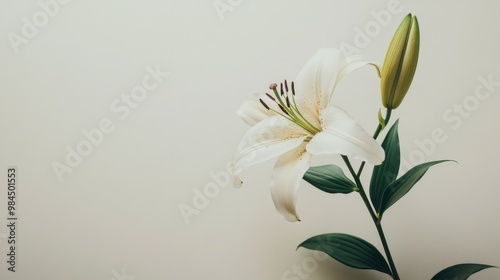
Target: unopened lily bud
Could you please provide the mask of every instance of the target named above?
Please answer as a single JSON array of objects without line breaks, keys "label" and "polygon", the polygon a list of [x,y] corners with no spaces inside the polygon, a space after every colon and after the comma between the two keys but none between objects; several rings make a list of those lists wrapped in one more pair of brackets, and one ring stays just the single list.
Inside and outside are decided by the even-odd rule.
[{"label": "unopened lily bud", "polygon": [[382,102],[384,106],[389,109],[395,109],[400,105],[406,94],[410,86],[417,66],[419,51],[419,46],[420,38],[418,21],[416,17],[408,14],[404,19],[396,31],[389,46],[382,68],[381,77],[381,88]]}]

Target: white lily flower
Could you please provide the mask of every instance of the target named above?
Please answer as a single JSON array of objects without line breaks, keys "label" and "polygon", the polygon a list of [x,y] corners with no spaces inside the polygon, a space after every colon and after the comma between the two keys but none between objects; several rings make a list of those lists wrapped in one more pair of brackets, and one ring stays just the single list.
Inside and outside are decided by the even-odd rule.
[{"label": "white lily flower", "polygon": [[263,97],[261,94],[255,93],[248,96],[243,103],[243,104],[236,112],[239,117],[246,123],[251,126],[256,124],[262,120],[275,114],[274,112],[269,110],[262,105],[259,100]]},{"label": "white lily flower", "polygon": [[342,59],[342,53],[336,49],[321,49],[309,60],[289,89],[287,82],[282,83],[279,89],[275,83],[269,87],[274,94],[268,94],[259,100],[247,101],[238,109],[238,115],[248,123],[253,125],[240,142],[237,154],[233,163],[233,175],[238,176],[245,168],[273,158],[279,157],[275,165],[271,187],[272,198],[278,212],[289,221],[299,221],[295,208],[296,194],[303,176],[310,166],[311,155],[338,154],[347,156],[377,165],[383,162],[385,155],[381,146],[345,112],[339,108],[330,104],[330,100],[334,89],[338,81],[345,75],[367,64],[361,61],[347,61]]}]

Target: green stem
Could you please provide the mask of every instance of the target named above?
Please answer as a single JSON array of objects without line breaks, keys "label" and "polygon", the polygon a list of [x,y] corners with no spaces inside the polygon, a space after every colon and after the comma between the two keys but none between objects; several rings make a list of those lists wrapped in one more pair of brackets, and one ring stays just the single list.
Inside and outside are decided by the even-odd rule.
[{"label": "green stem", "polygon": [[381,222],[379,218],[376,214],[372,207],[360,180],[360,178],[355,172],[347,156],[341,155],[355,181],[359,192],[365,205],[368,210],[373,221],[376,227],[384,249],[389,265],[391,269],[393,280],[400,280],[399,276],[398,274],[387,243],[382,227]]},{"label": "green stem", "polygon": [[376,223],[375,222],[378,233],[383,245],[391,270],[393,275],[393,279],[398,280],[400,279],[395,266],[392,256],[390,252],[389,247],[384,234],[380,220],[378,223]]},{"label": "green stem", "polygon": [[342,158],[347,166],[351,174],[354,178],[356,184],[358,188],[358,192],[359,192],[371,216],[373,221],[377,224],[378,222],[378,218],[374,211],[366,194],[359,178],[356,174],[347,156],[342,155]]}]

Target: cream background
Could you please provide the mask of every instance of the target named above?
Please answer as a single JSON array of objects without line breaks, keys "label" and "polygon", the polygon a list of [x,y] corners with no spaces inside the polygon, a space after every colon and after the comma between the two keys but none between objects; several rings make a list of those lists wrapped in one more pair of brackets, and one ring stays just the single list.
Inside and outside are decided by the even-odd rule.
[{"label": "cream background", "polygon": [[[30,19],[40,8],[35,1],[3,1],[0,10],[2,39],[0,43],[0,178],[1,182],[0,219],[3,226],[6,218],[6,168],[11,165],[19,167],[18,216],[18,273],[6,272],[6,227],[0,227],[0,279],[118,279],[121,272],[137,280],[176,279],[301,279],[283,277],[286,272],[313,255],[309,250],[294,248],[310,236],[330,232],[344,232],[358,235],[381,248],[376,232],[358,196],[328,196],[304,183],[297,200],[302,223],[288,223],[275,212],[267,185],[271,175],[272,161],[247,171],[245,188],[223,188],[187,225],[178,208],[180,204],[192,205],[194,192],[215,181],[209,174],[223,172],[247,126],[234,113],[247,93],[266,91],[268,84],[294,78],[308,58],[320,47],[337,47],[342,43],[354,45],[355,28],[364,29],[374,18],[370,12],[386,9],[388,1],[371,0],[337,1],[231,1],[235,6],[220,19],[211,1],[94,1],[70,1],[15,54],[7,36],[10,31],[20,35],[24,17]],[[401,108],[394,112],[393,119],[399,118],[403,155],[405,159],[418,148],[414,141],[430,137],[433,130],[440,127],[447,137],[425,160],[456,159],[460,164],[447,163],[433,168],[409,194],[386,213],[384,227],[402,279],[428,279],[443,268],[456,263],[475,262],[500,265],[500,174],[496,160],[500,157],[498,125],[500,98],[500,86],[455,129],[442,117],[445,112],[472,96],[481,76],[500,81],[498,1],[399,1],[402,10],[360,51],[367,58],[382,62],[388,42],[401,19],[409,12],[417,14],[421,28],[421,56],[415,80]],[[349,76],[336,91],[336,101],[371,132],[375,127],[379,102],[378,83],[372,69],[363,69]],[[111,119],[115,127],[81,164],[59,182],[51,166],[53,161],[64,162],[66,145],[74,148],[83,139],[82,130],[95,129],[103,118]],[[142,81],[148,67],[157,65],[170,75],[122,121],[109,105]],[[378,272],[352,270],[330,259],[319,263],[319,267],[306,275],[310,279],[389,279]],[[486,270],[470,279],[500,279],[499,270]],[[315,159],[315,163],[331,161],[341,164],[337,157]]]}]

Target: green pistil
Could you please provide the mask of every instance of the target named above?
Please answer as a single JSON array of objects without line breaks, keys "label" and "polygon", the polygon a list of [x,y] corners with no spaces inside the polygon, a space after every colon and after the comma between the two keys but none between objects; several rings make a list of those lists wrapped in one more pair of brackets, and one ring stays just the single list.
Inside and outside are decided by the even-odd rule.
[{"label": "green pistil", "polygon": [[285,91],[283,91],[283,82],[280,86],[281,95],[277,89],[277,84],[271,84],[269,88],[274,92],[275,97],[273,98],[270,94],[266,94],[270,99],[278,105],[282,112],[279,112],[275,110],[270,108],[261,98],[260,101],[265,108],[274,112],[284,117],[303,128],[311,134],[314,135],[321,131],[321,130],[316,127],[312,124],[303,116],[299,110],[295,100],[295,95],[294,84],[292,81],[292,91],[289,95],[288,86],[286,80],[284,82],[285,87]]}]

